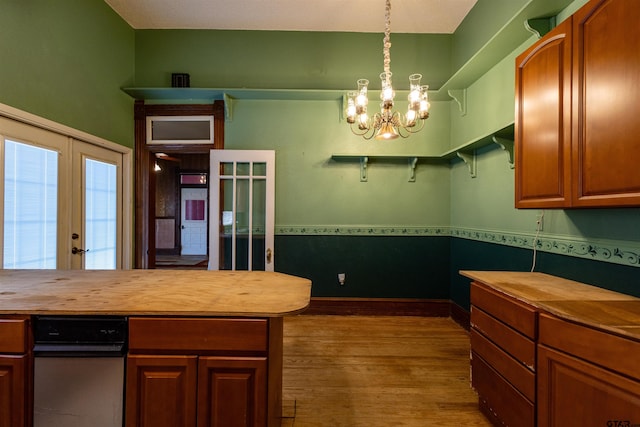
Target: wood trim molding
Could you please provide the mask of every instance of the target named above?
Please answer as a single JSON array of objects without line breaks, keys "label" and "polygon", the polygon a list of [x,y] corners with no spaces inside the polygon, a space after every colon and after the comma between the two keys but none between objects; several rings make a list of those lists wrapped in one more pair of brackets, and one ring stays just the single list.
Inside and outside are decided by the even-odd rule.
[{"label": "wood trim molding", "polygon": [[450,309],[451,303],[449,300],[427,299],[375,298],[346,298],[324,297],[312,297],[308,309],[302,314],[327,315],[369,315],[402,316],[450,317]]},{"label": "wood trim molding", "polygon": [[470,313],[458,305],[451,301],[451,309],[450,311],[452,319],[466,330],[469,331],[470,329]]}]

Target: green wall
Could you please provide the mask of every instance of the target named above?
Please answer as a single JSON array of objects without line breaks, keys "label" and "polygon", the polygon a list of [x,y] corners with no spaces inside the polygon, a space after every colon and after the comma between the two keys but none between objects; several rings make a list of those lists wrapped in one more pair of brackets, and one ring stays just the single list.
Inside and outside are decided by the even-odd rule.
[{"label": "green wall", "polygon": [[[367,142],[351,134],[341,115],[341,100],[235,100],[225,130],[227,149],[276,149],[276,250],[277,269],[313,277],[315,295],[451,298],[465,308],[468,302],[468,285],[457,275],[457,268],[529,269],[537,211],[513,209],[514,179],[506,153],[494,144],[476,151],[477,175],[474,179],[460,160],[418,163],[415,182],[408,182],[409,169],[405,161],[372,161],[368,167],[368,182],[361,182],[359,163],[332,159],[333,154],[382,154],[433,155],[485,137],[513,123],[515,57],[536,39],[519,33],[523,44],[513,51],[500,52],[494,65],[465,87],[466,103],[462,113],[456,103],[437,91],[425,130],[407,140],[392,142]],[[333,90],[340,93],[354,87],[356,78],[367,77],[376,90],[382,65],[382,34],[174,30],[132,30],[101,0],[80,1],[2,0],[0,19],[0,102],[128,146],[133,146],[133,100],[119,89],[129,86],[168,87],[172,72],[190,73],[192,87]],[[565,272],[579,280],[581,271],[598,271],[598,285],[607,287],[606,278],[623,283],[622,291],[637,293],[629,278],[638,271],[640,248],[639,208],[590,210],[547,210],[537,246],[543,252],[537,269],[558,274]],[[424,83],[436,91],[459,67],[470,62],[519,10],[530,5],[531,0],[481,0],[453,35],[420,35],[392,34],[391,64],[396,88],[406,88],[406,75],[421,71]],[[587,1],[576,0],[557,16],[562,21]],[[336,287],[335,273],[347,272],[347,287]]]},{"label": "green wall", "polygon": [[[373,88],[380,88],[379,74],[383,71],[382,34],[266,31],[156,30],[138,30],[136,34],[136,72],[135,85],[141,87],[163,87],[170,86],[171,73],[181,72],[190,73],[191,87],[285,89],[325,89],[344,90],[356,86],[356,79],[365,78],[370,80]],[[408,76],[419,71],[430,84],[440,86],[450,75],[450,35],[391,34],[391,66],[396,84],[408,85]]]},{"label": "green wall", "polygon": [[[487,240],[522,261],[517,266],[507,261],[486,266],[526,269],[535,234],[536,210],[514,210],[514,173],[506,153],[494,144],[476,151],[477,176],[472,178],[465,164],[458,160],[418,163],[415,182],[408,182],[408,168],[403,161],[369,163],[367,182],[359,182],[359,163],[333,160],[332,154],[376,154],[433,155],[492,135],[514,123],[514,58],[536,40],[523,26],[513,30],[524,43],[512,51],[503,52],[496,63],[465,88],[466,102],[462,113],[457,103],[438,93],[425,131],[406,140],[394,142],[367,142],[352,135],[340,115],[341,101],[297,100],[235,100],[225,128],[225,147],[235,149],[276,149],[276,266],[280,271],[313,276],[315,295],[394,296],[432,297],[448,294],[452,283],[451,297],[464,308],[469,290],[455,278],[442,279],[444,268],[457,278],[457,266],[467,265],[458,240],[482,247]],[[136,31],[136,86],[168,86],[171,72],[188,72],[193,87],[348,90],[360,76],[370,78],[374,90],[378,85],[376,76],[381,66],[381,34],[259,32],[243,31]],[[454,35],[426,36],[392,35],[392,67],[396,89],[403,86],[403,78],[414,70],[424,73],[424,82],[436,89],[487,44],[522,9],[530,6],[531,0],[481,0]],[[600,269],[630,268],[637,272],[640,235],[638,209],[569,211],[545,211],[544,228],[536,244],[542,252],[596,262]],[[393,282],[387,278],[389,265],[403,265],[406,259],[415,260],[415,234],[429,247],[448,250],[438,243],[442,234],[451,239],[450,265],[420,249],[421,278],[399,267]],[[355,284],[342,288],[336,286],[335,275],[340,272],[356,274]],[[586,0],[576,0],[560,13],[559,21],[574,12]],[[545,271],[545,263],[540,263],[537,270]],[[385,238],[398,237],[390,244]],[[441,283],[433,285],[433,277]]]},{"label": "green wall", "polygon": [[134,74],[134,32],[103,0],[0,0],[0,102],[129,147],[133,147],[133,101],[119,89],[132,84]]}]

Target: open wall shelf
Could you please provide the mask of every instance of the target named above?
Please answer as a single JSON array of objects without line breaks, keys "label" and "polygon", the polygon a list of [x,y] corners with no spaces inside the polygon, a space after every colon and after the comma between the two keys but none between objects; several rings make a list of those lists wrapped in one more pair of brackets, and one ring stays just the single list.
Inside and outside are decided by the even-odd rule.
[{"label": "open wall shelf", "polygon": [[332,154],[331,159],[338,162],[358,162],[360,166],[360,182],[368,182],[368,171],[369,165],[373,162],[403,164],[408,168],[408,182],[416,182],[415,169],[419,163],[446,163],[453,159],[459,158],[467,164],[471,178],[477,177],[476,164],[476,150],[493,144],[497,144],[506,152],[508,164],[512,169],[514,166],[514,158],[513,154],[514,140],[514,125],[511,124],[500,130],[492,133],[480,139],[474,140],[438,155],[397,155],[375,154]]}]

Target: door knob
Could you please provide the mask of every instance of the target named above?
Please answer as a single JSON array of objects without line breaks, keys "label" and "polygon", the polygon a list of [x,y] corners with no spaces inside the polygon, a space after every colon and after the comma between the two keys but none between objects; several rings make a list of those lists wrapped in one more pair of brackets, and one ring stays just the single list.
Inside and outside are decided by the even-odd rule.
[{"label": "door knob", "polygon": [[72,249],[72,254],[78,254],[82,255],[84,253],[89,251],[89,249],[81,249],[74,246]]},{"label": "door knob", "polygon": [[269,264],[271,263],[272,255],[272,251],[269,247],[266,252],[266,258],[267,264]]}]

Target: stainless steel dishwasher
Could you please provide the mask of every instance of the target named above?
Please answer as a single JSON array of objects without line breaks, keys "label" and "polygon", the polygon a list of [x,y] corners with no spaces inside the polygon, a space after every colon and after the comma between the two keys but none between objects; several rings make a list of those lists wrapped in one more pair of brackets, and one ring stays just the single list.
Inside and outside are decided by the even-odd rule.
[{"label": "stainless steel dishwasher", "polygon": [[102,316],[35,316],[34,324],[34,427],[123,427],[124,361],[126,349],[127,321],[126,317]]}]

